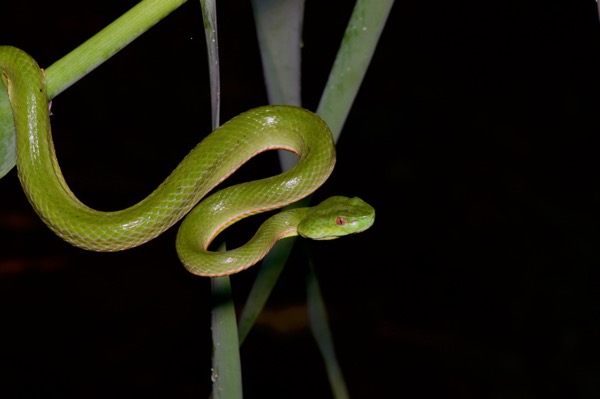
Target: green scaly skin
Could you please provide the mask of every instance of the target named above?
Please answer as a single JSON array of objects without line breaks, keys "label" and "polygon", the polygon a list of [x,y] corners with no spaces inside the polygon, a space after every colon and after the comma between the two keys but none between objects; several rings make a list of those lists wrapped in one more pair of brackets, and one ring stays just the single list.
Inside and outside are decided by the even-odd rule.
[{"label": "green scaly skin", "polygon": [[[13,112],[17,144],[17,166],[19,179],[32,206],[45,223],[58,235],[68,242],[83,249],[106,252],[123,250],[140,245],[158,236],[186,215],[178,233],[176,245],[180,260],[191,273],[203,276],[219,276],[233,274],[254,265],[263,258],[278,239],[300,234],[312,239],[328,239],[365,230],[374,222],[374,209],[358,198],[332,197],[315,207],[294,209],[276,214],[265,222],[250,241],[242,247],[223,252],[207,251],[209,245],[219,233],[234,222],[253,214],[280,208],[306,197],[323,184],[332,172],[335,162],[335,151],[330,129],[317,115],[301,108],[286,106],[265,106],[240,114],[213,132],[194,148],[158,188],[142,201],[126,209],[110,212],[97,211],[81,203],[70,190],[63,177],[56,159],[51,133],[44,73],[29,55],[14,47],[0,46],[0,66]],[[279,175],[238,185],[221,190],[200,202],[211,190],[257,153],[273,149],[285,149],[298,154],[300,158],[295,167]]]}]

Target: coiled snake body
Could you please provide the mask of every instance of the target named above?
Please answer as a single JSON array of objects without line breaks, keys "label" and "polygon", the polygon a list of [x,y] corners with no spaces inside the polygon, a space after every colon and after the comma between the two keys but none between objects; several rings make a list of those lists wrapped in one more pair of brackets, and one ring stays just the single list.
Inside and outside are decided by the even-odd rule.
[{"label": "coiled snake body", "polygon": [[[364,230],[372,225],[374,217],[374,209],[358,198],[332,197],[315,207],[294,209],[278,213],[265,222],[250,241],[241,247],[222,252],[207,251],[211,241],[223,230],[236,221],[253,214],[283,207],[304,198],[318,188],[329,176],[335,164],[334,144],[328,127],[317,115],[301,108],[286,106],[265,106],[248,111],[232,119],[210,134],[192,150],[158,188],[137,204],[119,211],[105,212],[92,209],[80,202],[68,187],[59,168],[52,140],[44,73],[28,54],[14,47],[0,46],[0,66],[13,112],[16,134],[18,176],[29,201],[42,219],[56,234],[75,246],[94,251],[119,251],[140,245],[159,235],[186,215],[177,235],[176,246],[181,261],[190,272],[204,276],[228,275],[245,269],[261,260],[278,239],[298,234],[316,239],[327,239]],[[200,202],[211,190],[253,156],[269,149],[286,149],[299,155],[299,161],[292,169],[279,175],[222,189]]]}]

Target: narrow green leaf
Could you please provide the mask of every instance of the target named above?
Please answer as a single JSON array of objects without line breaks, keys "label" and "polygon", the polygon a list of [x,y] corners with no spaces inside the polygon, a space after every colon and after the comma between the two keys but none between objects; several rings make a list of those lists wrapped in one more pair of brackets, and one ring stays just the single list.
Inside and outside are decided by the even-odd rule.
[{"label": "narrow green leaf", "polygon": [[214,0],[200,0],[203,17],[203,21],[207,46],[207,51],[209,66],[209,73],[211,97],[211,104],[212,126],[213,130],[217,129],[220,124],[220,77],[217,28],[216,7]]},{"label": "narrow green leaf", "polygon": [[254,17],[268,97],[271,104],[301,105],[301,39],[304,4],[304,0],[252,0]]},{"label": "narrow green leaf", "polygon": [[347,399],[349,395],[340,366],[335,353],[334,345],[332,336],[328,322],[328,316],[317,278],[314,268],[313,262],[309,260],[310,265],[307,280],[307,309],[309,320],[309,324],[323,358],[331,388],[335,399]]},{"label": "narrow green leaf", "polygon": [[[53,64],[45,69],[47,83],[48,97],[51,100],[104,62],[184,3],[187,0],[143,0],[88,40]],[[15,166],[16,156],[14,127],[12,113],[4,85],[0,82],[0,179]]]},{"label": "narrow green leaf", "polygon": [[[213,346],[212,373],[213,388],[212,395],[213,399],[241,399],[243,395],[242,382],[242,376],[236,315],[232,295],[230,278],[228,276],[211,278],[211,294],[212,298],[211,321]],[[200,0],[207,47],[211,93],[212,117],[212,126],[215,130],[220,125],[220,83],[216,4],[214,0]],[[219,250],[225,250],[224,243]]]},{"label": "narrow green leaf", "polygon": [[292,237],[287,239],[279,241],[272,249],[263,260],[257,276],[246,301],[239,321],[238,329],[240,345],[244,342],[250,330],[264,307],[273,288],[281,273],[296,239]]},{"label": "narrow green leaf", "polygon": [[211,278],[212,302],[212,317],[211,321],[213,342],[213,366],[211,377],[213,384],[212,398],[217,399],[242,399],[242,389],[241,368],[235,310],[232,297],[230,278],[226,276]]},{"label": "narrow green leaf", "polygon": [[112,56],[149,29],[185,2],[187,0],[143,0],[81,45],[46,69],[46,73],[48,96],[51,100]]},{"label": "narrow green leaf", "polygon": [[335,60],[318,107],[317,112],[329,125],[337,142],[343,126],[370,63],[394,0],[357,0]]},{"label": "narrow green leaf", "polygon": [[[268,98],[270,104],[281,104],[301,106],[301,41],[304,6],[304,0],[251,0],[254,18]],[[285,151],[278,151],[282,171],[288,170],[293,166],[297,159],[295,155]]]}]

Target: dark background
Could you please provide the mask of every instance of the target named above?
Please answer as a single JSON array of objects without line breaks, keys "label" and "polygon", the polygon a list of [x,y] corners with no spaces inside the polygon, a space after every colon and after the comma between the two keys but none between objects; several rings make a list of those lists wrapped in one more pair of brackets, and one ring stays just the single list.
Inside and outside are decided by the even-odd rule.
[{"label": "dark background", "polygon": [[[338,144],[338,163],[332,177],[316,194],[317,199],[339,194],[362,197],[377,209],[376,225],[364,234],[324,243],[300,241],[263,315],[241,350],[246,397],[331,398],[322,363],[305,321],[305,248],[313,257],[329,311],[338,354],[352,398],[600,398],[600,272],[600,197],[598,147],[600,92],[600,29],[595,1],[409,1],[397,1]],[[0,397],[27,398],[54,395],[66,398],[154,397],[205,398],[210,390],[210,280],[191,276],[178,262],[174,248],[175,228],[145,246],[117,254],[96,254],[73,248],[53,235],[33,214],[13,171],[0,181]],[[83,202],[100,209],[119,209],[137,202],[158,185],[210,127],[209,91],[199,3],[190,1],[113,58],[55,99],[52,122],[59,159],[68,183]],[[0,42],[26,49],[45,68],[134,5],[135,1],[84,2],[23,0],[3,5],[0,14]],[[219,1],[218,17],[223,88],[222,120],[266,102],[249,1]],[[306,1],[303,62],[303,97],[306,108],[315,109],[352,8],[353,1]],[[276,170],[277,161],[272,153],[261,157],[232,176],[240,181]],[[234,296],[241,306],[257,271],[252,269],[232,277]],[[254,227],[251,222],[230,232],[229,240],[244,240]]]}]

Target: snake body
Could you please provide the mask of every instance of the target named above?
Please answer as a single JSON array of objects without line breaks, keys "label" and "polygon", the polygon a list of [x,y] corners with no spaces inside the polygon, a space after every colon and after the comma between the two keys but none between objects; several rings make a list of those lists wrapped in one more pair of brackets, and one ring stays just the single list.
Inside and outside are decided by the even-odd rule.
[{"label": "snake body", "polygon": [[[92,209],[79,201],[65,182],[56,158],[51,132],[44,74],[33,58],[23,51],[9,46],[0,46],[0,66],[13,112],[16,133],[17,163],[18,175],[27,198],[43,221],[58,235],[75,246],[94,251],[119,251],[140,245],[158,236],[188,214],[177,233],[176,247],[181,261],[190,272],[204,276],[228,275],[245,269],[261,260],[279,238],[300,234],[317,239],[326,239],[363,230],[373,224],[374,210],[359,198],[333,197],[316,207],[294,209],[276,214],[261,226],[253,238],[242,247],[223,252],[208,251],[209,245],[218,234],[234,222],[250,215],[284,207],[309,195],[325,182],[332,172],[335,162],[335,149],[331,133],[325,122],[315,114],[302,108],[287,106],[264,106],[242,113],[215,130],[196,146],[152,193],[135,205],[122,210],[106,212]],[[273,149],[285,149],[297,154],[300,158],[295,166],[282,174],[225,188],[202,200],[215,187],[256,154]],[[334,227],[324,227],[318,222],[315,237],[309,215],[322,213],[337,207],[339,212],[329,217]],[[308,217],[305,232],[297,227]],[[341,227],[346,229],[341,233],[332,231]]]}]

